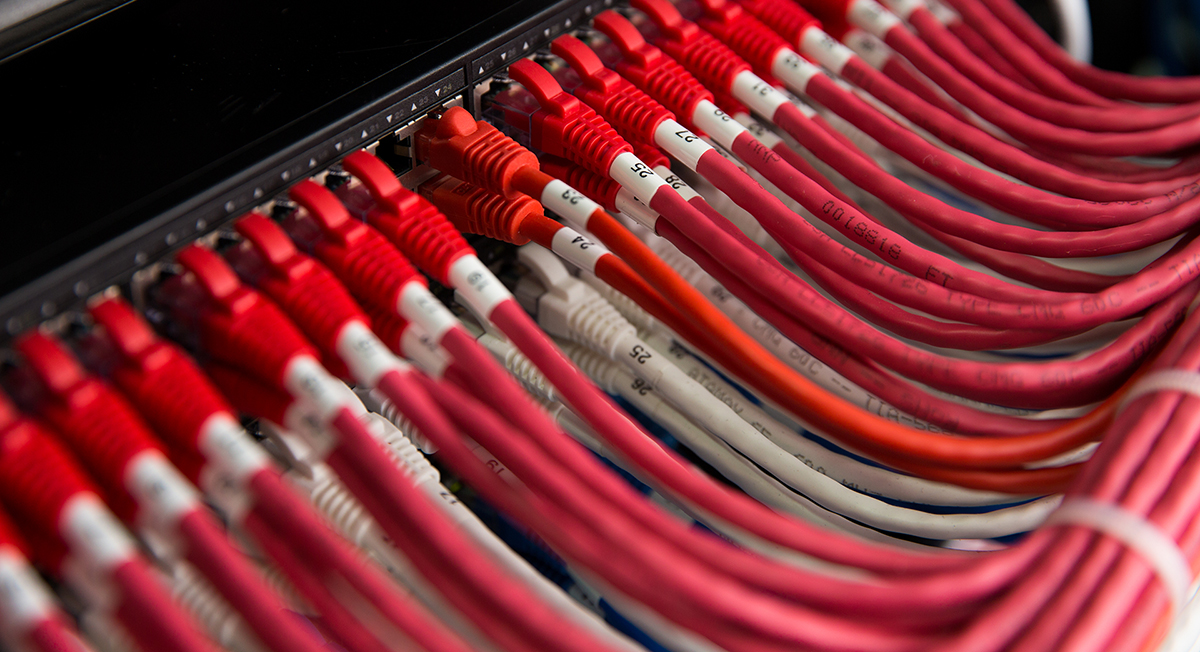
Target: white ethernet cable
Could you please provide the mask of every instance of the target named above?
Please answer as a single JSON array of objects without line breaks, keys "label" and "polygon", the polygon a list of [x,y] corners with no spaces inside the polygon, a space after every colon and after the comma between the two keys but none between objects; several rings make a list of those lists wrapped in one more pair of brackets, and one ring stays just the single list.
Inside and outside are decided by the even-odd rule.
[{"label": "white ethernet cable", "polygon": [[1051,497],[982,514],[935,514],[894,506],[851,489],[809,467],[763,435],[637,336],[636,329],[593,289],[572,276],[553,254],[539,247],[527,245],[519,250],[519,259],[530,269],[548,291],[538,299],[537,321],[542,328],[557,336],[581,343],[621,363],[683,413],[786,484],[826,508],[878,529],[932,539],[994,538],[1032,530],[1054,509],[1060,499]]},{"label": "white ethernet cable", "polygon": [[593,275],[584,273],[579,277],[607,299],[642,332],[647,332],[646,341],[718,399],[724,401],[745,420],[753,425],[770,439],[809,466],[860,492],[920,504],[954,506],[984,506],[1010,503],[1024,498],[1003,493],[974,490],[906,475],[861,462],[851,457],[837,453],[799,434],[796,427],[774,417],[765,409],[743,399],[740,390],[712,369],[728,374],[697,354],[678,344],[680,340],[629,299]]},{"label": "white ethernet cable", "polygon": [[729,444],[699,427],[661,398],[649,385],[620,365],[581,344],[559,341],[559,346],[594,382],[608,393],[619,395],[644,414],[662,426],[689,449],[752,497],[777,511],[791,515],[817,525],[855,534],[862,538],[895,544],[894,538],[861,526],[839,515],[815,505],[804,496],[784,485],[732,448]]}]

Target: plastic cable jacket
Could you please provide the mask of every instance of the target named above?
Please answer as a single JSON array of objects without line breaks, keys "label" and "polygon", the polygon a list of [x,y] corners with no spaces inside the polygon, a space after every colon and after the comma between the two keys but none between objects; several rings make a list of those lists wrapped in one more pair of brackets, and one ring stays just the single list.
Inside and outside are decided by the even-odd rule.
[{"label": "plastic cable jacket", "polygon": [[401,349],[404,355],[415,363],[424,373],[434,378],[441,378],[449,362],[450,356],[438,344],[440,337],[435,339],[419,324],[411,322],[401,335]]},{"label": "plastic cable jacket", "polygon": [[[753,111],[765,117],[772,117],[779,106],[788,102],[788,98],[777,90],[773,85],[759,77],[749,70],[740,72],[736,75],[731,85],[731,91],[733,96],[742,102]],[[799,56],[789,50],[783,49],[780,53],[789,53],[798,60]]]},{"label": "plastic cable jacket", "polygon": [[653,231],[660,216],[657,212],[641,203],[631,192],[626,189],[622,188],[618,193],[615,199],[616,208],[621,213],[633,219],[636,223]]},{"label": "plastic cable jacket", "polygon": [[198,447],[205,458],[225,473],[236,482],[241,482],[270,465],[267,453],[259,446],[252,441],[250,437],[228,413],[218,413],[206,420],[202,426],[198,438]]},{"label": "plastic cable jacket", "polygon": [[801,36],[801,41],[799,45],[804,53],[814,58],[825,68],[835,73],[840,74],[845,65],[856,56],[853,51],[822,30],[814,27],[808,27]]},{"label": "plastic cable jacket", "polygon": [[901,24],[900,19],[874,0],[853,0],[847,9],[846,16],[850,23],[882,39],[894,27]]},{"label": "plastic cable jacket", "polygon": [[450,267],[447,276],[450,283],[462,296],[475,313],[489,319],[496,306],[512,298],[512,294],[507,289],[474,254],[460,256]]},{"label": "plastic cable jacket", "polygon": [[1141,516],[1116,505],[1083,497],[1074,497],[1066,499],[1047,520],[1046,524],[1076,525],[1089,528],[1118,540],[1141,557],[1151,566],[1162,582],[1172,602],[1173,608],[1176,613],[1184,606],[1192,576],[1191,568],[1186,557],[1173,539],[1166,534],[1157,526]]},{"label": "plastic cable jacket", "polygon": [[893,56],[893,51],[877,37],[859,29],[852,29],[844,35],[843,40],[849,48],[873,68],[882,69]]},{"label": "plastic cable jacket", "polygon": [[110,571],[136,554],[135,543],[95,494],[85,493],[71,498],[64,507],[59,522],[59,529],[71,552],[99,570]]},{"label": "plastic cable jacket", "polygon": [[[809,81],[821,73],[819,68],[805,60],[794,52],[785,49],[778,53],[772,64],[772,74],[781,80],[794,91],[801,92],[806,92]],[[759,113],[770,118],[774,113],[765,114]]]},{"label": "plastic cable jacket", "polygon": [[1122,410],[1137,398],[1146,394],[1164,391],[1177,391],[1200,397],[1200,372],[1180,369],[1165,369],[1148,374],[1137,381],[1124,397],[1118,411]]},{"label": "plastic cable jacket", "polygon": [[815,470],[867,495],[880,495],[913,503],[954,506],[984,506],[1015,502],[1013,495],[962,488],[896,472],[863,463],[851,457],[831,451],[820,444],[804,437],[753,403],[744,399],[736,387],[730,384],[691,352],[670,347],[669,337],[657,334],[648,340],[651,345],[671,358],[676,365],[718,399],[725,402],[771,441]]},{"label": "plastic cable jacket", "polygon": [[568,227],[564,227],[555,232],[551,244],[551,250],[566,260],[586,271],[594,273],[598,260],[611,252],[597,242]]},{"label": "plastic cable jacket", "polygon": [[617,156],[610,167],[609,172],[610,177],[641,200],[648,203],[662,187],[667,185],[663,179],[654,173],[651,167],[643,162],[630,152],[624,152]]},{"label": "plastic cable jacket", "polygon": [[694,170],[702,156],[712,148],[699,137],[674,120],[667,119],[663,121],[655,130],[655,143],[665,149],[669,155],[678,160],[689,169]]},{"label": "plastic cable jacket", "polygon": [[885,0],[889,9],[901,19],[906,21],[912,13],[918,9],[924,8],[928,9],[927,5],[921,0]]},{"label": "plastic cable jacket", "polygon": [[695,125],[722,147],[729,150],[738,136],[746,129],[711,102],[702,99],[697,105],[692,120]]},{"label": "plastic cable jacket", "polygon": [[336,341],[336,348],[339,358],[345,362],[356,381],[370,387],[374,387],[382,376],[388,372],[402,370],[402,363],[392,355],[374,333],[361,322],[356,320],[346,324],[338,335]]},{"label": "plastic cable jacket", "polygon": [[184,515],[200,507],[199,494],[171,463],[158,450],[148,449],[136,455],[127,466],[124,479],[126,486],[140,506],[148,510],[147,514],[156,525],[173,529]]},{"label": "plastic cable jacket", "polygon": [[555,178],[546,184],[539,200],[545,208],[567,220],[578,230],[585,230],[588,219],[596,210],[603,210],[598,204],[564,182]]},{"label": "plastic cable jacket", "polygon": [[0,550],[0,592],[0,631],[19,633],[50,617],[54,610],[54,600],[34,570],[16,548],[10,545],[4,545]]},{"label": "plastic cable jacket", "polygon": [[421,283],[409,282],[401,292],[399,300],[398,313],[414,325],[419,324],[432,341],[438,342],[447,331],[457,325],[458,321],[452,313]]},{"label": "plastic cable jacket", "polygon": [[343,407],[353,407],[357,400],[346,386],[331,376],[315,359],[308,356],[297,356],[287,366],[284,376],[284,384],[288,391],[314,412],[319,422],[323,424],[327,423],[336,417]]},{"label": "plastic cable jacket", "polygon": [[[695,198],[702,197],[697,191],[676,175],[668,168],[660,165],[654,168],[655,172],[661,177],[686,201],[690,201]],[[709,146],[710,150],[714,149]]]}]

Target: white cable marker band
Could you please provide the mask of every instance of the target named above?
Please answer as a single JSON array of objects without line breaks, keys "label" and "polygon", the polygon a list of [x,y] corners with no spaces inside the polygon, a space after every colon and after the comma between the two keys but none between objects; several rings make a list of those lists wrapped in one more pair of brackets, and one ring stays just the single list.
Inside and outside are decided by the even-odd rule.
[{"label": "white cable marker band", "polygon": [[394,356],[371,330],[361,321],[352,321],[344,326],[338,335],[335,346],[338,355],[346,364],[352,376],[358,383],[374,388],[383,376],[392,371],[403,371],[405,367],[404,363]]},{"label": "white cable marker band", "polygon": [[422,284],[418,282],[410,282],[402,289],[398,304],[398,313],[414,325],[419,325],[433,341],[439,342],[444,334],[459,323],[457,318]]},{"label": "white cable marker band", "polygon": [[356,417],[367,412],[355,394],[340,380],[330,375],[315,358],[307,356],[299,356],[288,365],[284,375],[284,384],[289,393],[298,398],[298,403],[308,412],[317,418],[323,426],[335,418],[342,409],[349,409]]},{"label": "white cable marker band", "polygon": [[641,203],[628,189],[621,188],[614,199],[617,211],[631,218],[638,224],[652,230],[656,230],[656,224],[660,216],[657,212]]},{"label": "white cable marker band", "polygon": [[452,287],[457,290],[476,313],[490,320],[492,311],[500,304],[512,298],[512,294],[474,254],[468,254],[461,257],[452,264],[447,275]]},{"label": "white cable marker band", "polygon": [[662,187],[667,185],[665,181],[655,173],[649,165],[641,161],[637,156],[630,152],[624,152],[617,156],[609,169],[609,176],[623,188],[627,189],[644,202],[648,204]]},{"label": "white cable marker band", "polygon": [[1137,381],[1134,385],[1126,394],[1117,408],[1118,414],[1122,411],[1132,402],[1143,395],[1166,391],[1175,391],[1200,397],[1200,372],[1178,369],[1165,369],[1148,374]]},{"label": "white cable marker band", "polygon": [[825,68],[835,73],[840,74],[847,63],[856,56],[853,51],[822,30],[814,27],[806,28],[801,37],[801,48],[804,53],[814,58]]},{"label": "white cable marker band", "polygon": [[5,632],[19,636],[39,623],[51,617],[55,610],[54,601],[45,585],[21,553],[12,545],[4,545],[0,550],[0,632]]},{"label": "white cable marker band", "polygon": [[692,119],[696,126],[722,147],[726,149],[732,149],[733,143],[746,129],[714,104],[706,100],[701,100],[698,104]]},{"label": "white cable marker band", "polygon": [[901,24],[901,19],[874,0],[854,0],[847,9],[846,15],[848,22],[870,33],[879,38],[883,39],[889,30]]},{"label": "white cable marker band", "polygon": [[262,469],[270,467],[270,457],[229,414],[221,413],[214,415],[205,421],[201,428],[198,440],[198,446],[204,457],[231,479],[239,483],[244,481]]},{"label": "white cable marker band", "polygon": [[126,487],[137,503],[146,510],[145,515],[155,525],[173,529],[182,516],[200,507],[200,498],[198,492],[166,458],[159,450],[146,450],[135,456],[130,462],[126,470],[124,480]]},{"label": "white cable marker band", "polygon": [[656,130],[654,137],[655,143],[662,147],[669,155],[678,160],[689,169],[695,170],[701,157],[712,148],[697,135],[684,127],[674,120],[669,119],[662,122]]},{"label": "white cable marker band", "polygon": [[[654,171],[662,178],[687,202],[694,198],[701,197],[700,193],[686,183],[683,179],[676,175],[666,166],[655,166]],[[716,149],[709,146],[710,151]]]},{"label": "white cable marker band", "polygon": [[450,356],[426,330],[418,324],[412,323],[401,334],[400,347],[405,356],[414,362],[424,373],[434,378],[441,378],[450,360]]},{"label": "white cable marker band", "polygon": [[773,148],[784,140],[765,125],[757,121],[751,116],[744,113],[740,113],[736,116],[736,120],[746,128],[757,140],[765,145],[769,148]]},{"label": "white cable marker band", "polygon": [[1086,527],[1118,540],[1152,567],[1166,589],[1176,614],[1185,604],[1192,577],[1190,564],[1176,542],[1156,525],[1140,516],[1114,504],[1083,498],[1068,498],[1047,519],[1045,524],[1072,525]]},{"label": "white cable marker band", "polygon": [[956,23],[961,22],[962,18],[956,11],[944,3],[937,0],[927,0],[927,8],[940,23],[945,26],[949,26]]},{"label": "white cable marker band", "polygon": [[[807,92],[807,84],[815,77],[821,74],[820,68],[804,59],[791,50],[781,50],[776,56],[772,64],[771,73],[793,90],[802,93]],[[773,114],[758,113],[770,119]]]},{"label": "white cable marker band", "polygon": [[131,537],[95,494],[88,492],[73,497],[65,504],[59,519],[59,530],[71,553],[92,568],[106,573],[136,555],[136,545]]},{"label": "white cable marker band", "polygon": [[586,271],[594,273],[597,261],[609,252],[606,248],[591,239],[568,227],[563,227],[556,232],[552,239],[551,250],[568,261]]},{"label": "white cable marker band", "polygon": [[578,226],[586,228],[587,223],[593,213],[597,210],[602,210],[601,206],[561,180],[555,179],[546,184],[539,200],[545,208]]},{"label": "white cable marker band", "polygon": [[845,44],[874,69],[882,69],[894,55],[892,49],[875,36],[863,30],[855,28],[848,31],[843,37]]},{"label": "white cable marker band", "polygon": [[929,9],[924,0],[884,0],[888,8],[896,15],[903,20],[907,21],[913,12],[922,8]]},{"label": "white cable marker band", "polygon": [[[773,117],[779,106],[788,103],[788,99],[771,84],[748,70],[744,70],[736,75],[731,85],[731,92],[734,98],[742,102],[754,112],[769,119]],[[795,58],[800,60],[799,56],[789,50],[784,50],[780,53],[790,53]],[[773,64],[772,72],[775,73]]]}]

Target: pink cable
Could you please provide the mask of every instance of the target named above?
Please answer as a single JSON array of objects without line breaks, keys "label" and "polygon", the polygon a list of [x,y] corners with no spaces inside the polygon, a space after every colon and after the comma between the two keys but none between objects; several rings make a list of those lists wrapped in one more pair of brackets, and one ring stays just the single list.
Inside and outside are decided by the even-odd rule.
[{"label": "pink cable", "polygon": [[576,637],[574,628],[563,622],[524,587],[501,571],[469,541],[401,475],[380,445],[374,440],[361,422],[345,409],[332,422],[342,437],[327,461],[351,491],[375,517],[394,542],[448,600],[479,626],[481,631],[506,650],[537,650],[570,642],[570,649],[601,651],[605,648],[589,637]]},{"label": "pink cable", "polygon": [[[997,73],[978,58],[950,33],[927,9],[921,8],[911,13],[907,20],[916,30],[921,39],[939,56],[958,70],[967,79],[973,82],[995,98],[1031,116],[1054,124],[1100,132],[1135,132],[1173,125],[1195,117],[1200,111],[1200,105],[1186,104],[1164,107],[1146,107],[1128,104],[1111,103],[1106,106],[1084,105],[1054,99],[1035,91],[1026,89]],[[1067,89],[1074,85],[1067,80],[1060,80],[1060,85]],[[1097,102],[1100,97],[1080,89]],[[1044,67],[1036,69],[1044,72],[1052,69]]]},{"label": "pink cable", "polygon": [[[993,47],[991,43],[966,23],[960,20],[953,20],[945,27],[960,40],[964,46],[973,52],[996,72],[1027,89],[1045,94],[1066,101],[1073,101],[1067,97],[1070,93],[1058,94],[1055,88],[1042,89],[1021,72],[1007,59]],[[1078,101],[1077,104],[1105,106],[1092,101]]]},{"label": "pink cable", "polygon": [[1126,133],[1096,132],[1051,124],[1031,117],[1019,110],[1002,103],[964,77],[929,49],[921,40],[902,26],[887,31],[885,42],[899,52],[952,96],[985,119],[1023,141],[1044,146],[1063,148],[1074,152],[1113,156],[1141,155],[1167,153],[1187,148],[1200,141],[1200,121],[1194,119],[1166,126]]},{"label": "pink cable", "polygon": [[[1180,234],[1200,219],[1200,201],[1191,201],[1192,189],[1185,195],[1189,200],[1135,224],[1081,232],[1050,232],[1000,224],[934,200],[849,153],[812,124],[791,104],[783,104],[773,119],[782,128],[856,185],[876,196],[913,221],[928,224],[946,233],[997,249],[1041,256],[1061,258],[1106,255],[1136,250]],[[824,211],[821,204],[797,199],[812,211]],[[750,157],[747,162],[759,170],[759,162]],[[787,186],[776,183],[782,190],[789,191]],[[1196,184],[1194,192],[1200,192],[1200,184]]]},{"label": "pink cable", "polygon": [[[1027,62],[1023,69],[1031,71],[1048,63],[1074,82],[1103,96],[1143,102],[1160,103],[1194,102],[1200,99],[1200,78],[1142,77],[1103,70],[1074,60],[1056,43],[1016,4],[1007,0],[946,0],[973,27],[1011,60]],[[1034,58],[1016,52],[1034,54]]]},{"label": "pink cable", "polygon": [[[812,99],[837,113],[894,152],[953,186],[1007,212],[1046,224],[1080,224],[1091,228],[1133,222],[1162,211],[1170,204],[1161,202],[1107,205],[1095,203],[1149,198],[1179,190],[1183,185],[1171,181],[1142,184],[1106,182],[1074,174],[1039,160],[977,128],[961,122],[922,101],[876,71],[860,59],[854,58],[844,67],[842,73],[849,81],[875,96],[951,147],[971,155],[990,167],[1037,186],[1032,188],[1009,181],[961,160],[897,124],[861,99],[837,86],[829,77],[815,76],[804,89]],[[1057,197],[1038,188],[1068,196]]]},{"label": "pink cable", "polygon": [[[939,241],[966,256],[1008,277],[1049,291],[1068,293],[1099,292],[1126,277],[1120,276],[1106,276],[1057,266],[1039,258],[989,248],[945,233],[921,222],[919,227]],[[782,141],[771,149],[803,176],[816,182],[829,193],[852,210],[866,214],[863,209],[806,160]]]}]

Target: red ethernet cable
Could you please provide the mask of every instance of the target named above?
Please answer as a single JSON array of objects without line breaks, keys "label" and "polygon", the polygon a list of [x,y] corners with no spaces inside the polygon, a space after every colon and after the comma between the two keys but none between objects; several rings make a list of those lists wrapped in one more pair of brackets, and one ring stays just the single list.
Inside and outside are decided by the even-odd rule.
[{"label": "red ethernet cable", "polygon": [[197,322],[205,352],[267,388],[285,388],[290,396],[313,411],[319,423],[328,424],[338,436],[328,444],[327,460],[347,487],[377,520],[383,529],[448,600],[506,650],[532,650],[551,641],[571,640],[578,649],[604,649],[588,636],[574,636],[572,626],[560,622],[550,610],[533,598],[513,600],[528,593],[526,588],[498,571],[474,545],[461,537],[446,518],[404,478],[352,409],[357,399],[343,398],[351,391],[317,364],[314,350],[276,307],[240,283],[235,274],[216,254],[194,245],[181,251],[175,258],[190,274],[179,278],[192,284],[177,283],[160,289],[160,294],[174,301],[176,319],[188,318],[180,309],[199,294],[202,302]]},{"label": "red ethernet cable", "polygon": [[[813,423],[819,430],[848,437],[847,441],[855,441],[870,432],[869,438],[874,439],[885,433],[890,447],[915,445],[914,454],[937,449],[937,445],[915,444],[927,434],[908,431],[882,420],[867,419],[872,425],[863,424],[842,433],[848,424],[847,417],[857,414],[852,408],[823,410],[821,404],[828,405],[825,394],[794,374],[790,369],[769,369],[776,364],[767,353],[762,356],[750,356],[758,366],[752,384]],[[663,284],[664,295],[673,301],[682,296],[695,296],[695,290],[676,275],[601,209],[564,184],[542,182],[543,186],[534,186],[530,191],[541,192],[542,202],[560,214],[572,216],[619,254],[653,284]],[[440,161],[439,167],[457,170],[499,189],[505,184],[495,181],[495,172],[490,176],[466,169],[458,154],[452,154],[459,146],[468,150],[477,143],[491,143],[487,125],[476,125],[469,115],[450,112],[439,121],[436,137],[428,142],[431,160]],[[698,300],[694,307],[698,315],[710,321],[709,331],[739,342],[732,350],[756,351],[761,349],[753,340],[742,334],[710,305]],[[1072,442],[1056,452],[1062,452],[1086,441],[1086,433],[1105,418],[1103,410],[1088,418],[1053,433],[1047,432],[1043,444],[1053,441]],[[1009,443],[983,444],[984,448],[1013,445]],[[946,459],[963,458],[963,450]],[[812,398],[799,398],[810,390]],[[1039,439],[1036,435],[1021,446]],[[1047,449],[1042,457],[1053,454]]]},{"label": "red ethernet cable", "polygon": [[[835,11],[842,11],[851,23],[882,39],[956,99],[985,119],[1022,141],[1042,147],[1065,149],[1072,152],[1111,156],[1146,155],[1168,153],[1188,148],[1200,140],[1200,121],[1195,118],[1133,132],[1093,131],[1050,123],[1033,117],[996,99],[965,77],[933,52],[901,23],[899,18],[871,0],[855,0],[848,3],[837,2]],[[1104,127],[1111,129],[1132,124],[1118,117],[1106,120]],[[1100,124],[1103,116],[1093,116],[1097,119],[1089,124]],[[1176,121],[1181,117],[1163,113]]]},{"label": "red ethernet cable", "polygon": [[160,445],[129,404],[111,387],[87,373],[62,344],[40,331],[21,337],[14,345],[30,371],[25,381],[40,384],[42,394],[36,405],[39,413],[61,434],[102,486],[118,514],[128,522],[144,523],[158,535],[181,546],[181,556],[202,573],[233,608],[239,612],[265,646],[277,652],[296,650],[316,651],[320,647],[287,612],[279,598],[268,587],[245,557],[233,548],[224,531],[201,501],[198,491],[167,460]]},{"label": "red ethernet cable", "polygon": [[[939,241],[969,258],[1012,279],[1029,284],[1036,288],[1065,293],[1096,293],[1127,277],[1102,275],[1058,266],[1039,258],[993,249],[950,235],[924,224],[921,228]],[[730,114],[740,122],[744,122],[751,133],[796,170],[800,175],[816,182],[834,198],[853,211],[866,214],[862,208],[789,146],[784,140],[757,123],[744,111]]]},{"label": "red ethernet cable", "polygon": [[[1004,71],[1020,69],[1026,71],[1020,75],[1027,83],[1022,85],[1031,93],[1082,106],[1140,108],[1135,105],[1118,101],[1078,84],[1060,70],[1046,63],[1028,46],[998,25],[988,30],[995,34],[1008,34],[1001,49],[997,49],[989,39],[977,31],[956,12],[943,6],[937,11],[923,3],[910,3],[895,6],[895,10],[905,12],[908,5],[918,6],[932,12],[941,28],[932,31],[923,18],[913,23],[919,34],[941,56],[974,81],[997,97],[1018,108],[1030,99],[1025,96],[1013,96],[1011,87],[996,82],[992,75],[1000,74],[1006,78],[1013,79]],[[966,3],[963,7],[968,11],[979,11],[979,6]],[[961,47],[947,41],[948,35],[957,36]],[[965,52],[975,54],[981,61],[962,56],[965,47]],[[996,17],[989,12],[990,21],[997,22]]]},{"label": "red ethernet cable", "polygon": [[[1095,203],[1148,198],[1178,190],[1195,179],[1177,179],[1152,184],[1108,182],[1074,174],[1036,158],[982,130],[961,121],[920,99],[883,75],[813,24],[798,34],[777,35],[738,6],[721,0],[706,0],[706,16],[698,23],[728,45],[764,76],[774,75],[796,92],[805,94],[838,114],[914,164],[971,195],[1012,214],[1046,224],[1081,224],[1091,227],[1127,223],[1165,210],[1163,202],[1112,205]],[[830,70],[877,97],[946,144],[975,157],[992,168],[1069,198],[1061,198],[1013,183],[964,162],[900,126],[856,96],[838,87],[832,79],[815,71],[788,47],[789,42]],[[784,16],[758,11],[773,21],[766,24],[778,32],[791,26]]]},{"label": "red ethernet cable", "polygon": [[[1077,92],[1078,87],[1068,90],[1062,90],[1057,86],[1041,87],[1018,69],[985,38],[973,28],[955,15],[949,22],[943,21],[947,29],[982,60],[999,74],[1032,91],[1041,93],[1065,101],[1088,105],[1103,106],[1112,101],[1093,94],[1085,95]],[[1073,97],[1080,101],[1075,101]]]},{"label": "red ethernet cable", "polygon": [[[1004,0],[983,0],[979,2],[949,0],[948,4],[1003,53],[1015,62],[1028,63],[1027,70],[1049,64],[1078,84],[1106,97],[1121,98],[1140,102],[1163,103],[1193,102],[1200,99],[1200,78],[1141,77],[1103,70],[1074,60],[1015,4]],[[1038,59],[1015,54],[1018,50],[1031,51]]]},{"label": "red ethernet cable", "polygon": [[[1095,358],[1100,367],[1106,367],[1109,375],[1090,375],[1087,381],[1082,380],[1082,372],[1073,373],[1065,385],[1056,382],[1053,388],[1045,384],[1050,368],[981,365],[955,360],[939,359],[926,353],[909,350],[902,354],[893,344],[859,330],[857,337],[866,339],[880,355],[886,355],[888,364],[901,371],[940,388],[983,400],[995,400],[1024,407],[1051,407],[1066,402],[1090,402],[1096,394],[1097,383],[1113,383],[1118,380],[1113,374],[1117,369]],[[767,275],[761,265],[754,262],[756,255],[748,251],[743,255],[726,256],[723,262],[747,278],[752,278],[764,288],[773,288],[772,296],[796,314],[813,314],[805,307],[813,301],[823,301],[809,290],[804,299],[797,298],[795,292],[805,292],[805,286],[791,282],[790,276]],[[674,236],[695,239],[707,249],[734,252],[745,251],[731,236],[701,216],[700,220],[686,219],[681,222],[672,221],[668,227],[659,227],[660,234],[669,235],[677,228],[683,229]],[[693,58],[693,65],[708,66],[712,61],[699,56],[720,47],[710,36],[706,41],[698,31],[676,30],[675,36],[662,38],[684,55]],[[1015,307],[1005,318],[1006,323],[1014,316],[1026,323],[1034,323],[1053,328],[1065,324],[1057,321],[1059,305],[1047,312],[1043,306],[1035,306],[1022,310]],[[677,13],[668,16],[671,7],[657,7],[655,19],[665,35],[673,33],[665,28],[672,18],[676,27],[682,24]],[[939,370],[936,376],[915,366],[913,354],[922,359],[922,365],[932,361]],[[723,61],[731,61],[731,66],[717,67],[726,78],[739,69],[731,52]],[[834,337],[847,326],[840,319],[838,325],[828,324],[824,331],[825,336]],[[1066,310],[1089,310],[1076,304],[1066,303]],[[768,226],[768,231],[777,237],[782,237],[777,224],[775,230]],[[1120,347],[1113,347],[1105,355],[1119,355]],[[747,71],[734,76],[740,80],[743,74],[758,79]],[[793,107],[781,99],[780,109]],[[559,116],[566,114],[565,109],[553,112]],[[677,212],[675,217],[686,217],[687,213]],[[823,308],[832,308],[830,304],[822,303]],[[981,382],[977,379],[984,376],[990,378]],[[688,41],[698,47],[689,49]],[[1020,383],[1021,389],[1013,389],[1016,383]],[[1069,323],[1074,324],[1074,317],[1068,317]],[[978,320],[989,319],[980,315]],[[793,232],[790,239],[797,240]],[[1178,285],[1168,288],[1172,292]],[[1036,379],[1041,373],[1041,382]]]},{"label": "red ethernet cable", "polygon": [[[970,122],[970,118],[959,104],[931,83],[909,63],[876,37],[855,27],[827,32],[834,38],[846,44],[867,63],[891,80],[931,105],[939,108],[963,122]],[[786,13],[793,13],[792,8],[804,10],[798,5],[767,0],[755,0],[741,3],[749,11],[765,22],[771,23],[771,16],[767,9],[782,7]],[[777,26],[773,28],[786,38],[791,38],[792,30],[788,27]],[[802,30],[808,25],[806,21],[792,27]],[[813,25],[823,25],[813,17]],[[767,5],[766,9],[760,10],[761,5]]]},{"label": "red ethernet cable", "polygon": [[215,652],[215,648],[200,632],[192,619],[173,601],[135,543],[104,504],[82,470],[44,426],[17,413],[5,396],[0,399],[0,500],[31,543],[36,562],[60,576],[67,572],[64,556],[81,565],[85,573],[68,579],[93,583],[94,590],[115,592],[113,604],[103,606],[112,609],[121,625],[143,649],[170,652]]},{"label": "red ethernet cable", "polygon": [[128,304],[118,299],[106,299],[88,309],[102,332],[93,335],[109,362],[112,380],[172,447],[205,458],[209,473],[231,483],[234,491],[252,496],[249,506],[227,510],[227,516],[249,531],[256,541],[270,540],[276,544],[263,546],[278,553],[280,541],[287,541],[286,558],[275,560],[304,597],[313,604],[339,640],[354,650],[383,650],[382,644],[365,633],[349,612],[329,596],[331,588],[347,583],[395,622],[404,623],[403,616],[397,616],[395,604],[407,600],[377,571],[363,565],[346,543],[338,538],[312,509],[284,482],[265,454],[242,429],[227,403],[195,364],[181,350],[158,338]]},{"label": "red ethernet cable", "polygon": [[57,606],[51,593],[27,559],[27,545],[20,538],[6,514],[0,511],[0,586],[5,587],[0,593],[0,642],[15,649],[26,649],[38,652],[89,652],[91,648],[82,641]]},{"label": "red ethernet cable", "polygon": [[[919,0],[889,3],[935,53],[958,70],[960,74],[997,99],[1033,117],[1056,124],[1098,132],[1133,132],[1175,124],[1196,117],[1200,109],[1195,103],[1153,107],[1107,101],[1106,105],[1085,104],[1076,99],[1064,101],[1024,88],[999,74],[979,59],[949,32],[924,3]],[[1104,100],[1061,77],[1057,81],[1064,90],[1074,87],[1094,102]],[[1043,67],[1035,70],[1051,73],[1053,68]]]},{"label": "red ethernet cable", "polygon": [[[716,136],[723,144],[816,215],[830,223],[842,226],[842,217],[853,226],[865,214],[854,210],[851,203],[839,204],[841,195],[829,193],[782,161],[802,161],[777,140],[772,152],[782,151],[778,157],[770,156],[765,146],[753,134],[695,94],[707,91],[674,61],[646,42],[634,26],[615,12],[603,12],[593,23],[620,47],[625,58],[617,67],[621,73],[680,115],[692,115],[692,119],[704,123],[710,136]],[[969,270],[941,256],[930,255],[912,246],[895,245],[904,240],[873,222],[861,235],[857,230],[865,227],[845,228],[845,235],[859,239],[866,249],[890,264],[897,265],[915,276],[953,288],[988,297],[1020,299],[1028,295],[1028,290],[1018,290],[990,276]],[[805,221],[799,219],[774,236],[786,240],[795,229],[819,239],[826,236]],[[912,212],[929,206],[924,194],[914,193],[922,201],[903,205],[904,213],[920,225],[929,225]],[[818,129],[817,145],[826,145],[835,152],[843,151]],[[975,217],[967,213],[956,214],[954,224]],[[854,154],[855,163],[865,165],[862,154]],[[675,100],[681,97],[695,99],[681,105]],[[801,238],[796,246],[803,246],[806,242]],[[877,169],[872,162],[867,169]],[[887,246],[889,239],[894,246]]]},{"label": "red ethernet cable", "polygon": [[[1034,421],[982,411],[928,393],[891,374],[874,364],[851,355],[834,342],[820,338],[800,322],[789,320],[790,339],[814,354],[824,363],[862,387],[867,388],[885,401],[916,417],[930,422],[951,432],[991,436],[1006,436],[1049,428],[1062,423],[1055,421]],[[587,188],[586,194],[609,210],[616,210],[610,197],[620,188],[614,182],[596,177],[589,172],[567,164],[544,162],[542,169],[576,187]],[[738,376],[745,375],[744,362],[725,362],[723,350],[704,351]],[[464,220],[463,227],[496,238],[496,227],[484,225],[474,226],[476,222]],[[651,304],[644,304],[653,316],[671,326],[671,319],[666,313],[660,315]]]}]

